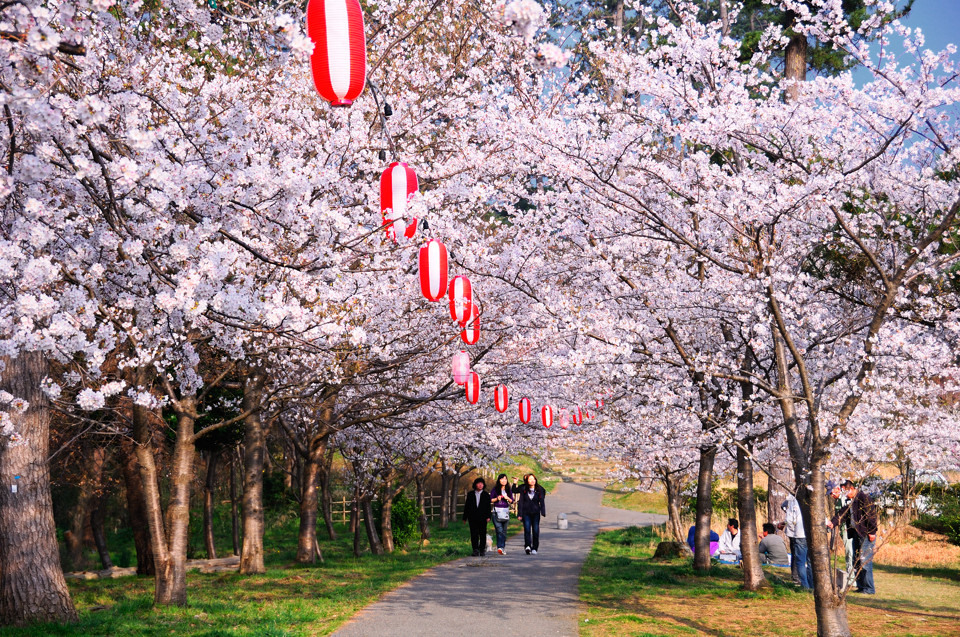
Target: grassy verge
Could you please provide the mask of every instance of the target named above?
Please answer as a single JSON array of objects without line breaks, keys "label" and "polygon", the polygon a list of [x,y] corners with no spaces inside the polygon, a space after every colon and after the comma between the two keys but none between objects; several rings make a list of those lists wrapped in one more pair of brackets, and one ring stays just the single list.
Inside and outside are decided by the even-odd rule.
[{"label": "grassy verge", "polygon": [[602,503],[605,506],[648,513],[667,515],[666,497],[664,493],[637,491],[633,490],[634,482],[607,485],[604,493]]},{"label": "grassy verge", "polygon": [[[600,534],[582,570],[579,593],[587,609],[579,618],[581,637],[658,637],[691,636],[731,637],[814,636],[816,629],[812,595],[797,591],[789,582],[789,573],[781,574],[772,569],[766,574],[772,586],[759,594],[740,591],[741,573],[736,567],[715,566],[708,575],[695,574],[690,561],[656,562],[651,560],[658,539],[651,528],[632,528]],[[875,637],[960,637],[960,570],[940,569],[928,572],[921,569],[906,571],[878,565],[875,571],[877,596],[850,596],[849,619],[854,634]]]},{"label": "grassy verge", "polygon": [[329,634],[361,608],[407,580],[438,564],[470,554],[469,532],[464,524],[453,524],[446,530],[434,528],[430,541],[421,547],[415,543],[391,555],[352,557],[352,537],[347,527],[338,527],[339,540],[321,542],[326,562],[315,566],[299,566],[292,563],[296,552],[296,519],[270,530],[265,538],[268,572],[259,576],[241,576],[237,574],[188,574],[188,606],[184,608],[153,608],[153,579],[131,577],[114,580],[70,581],[70,590],[80,614],[80,623],[69,626],[47,625],[2,630],[4,637],[113,636],[242,637],[317,636]]}]

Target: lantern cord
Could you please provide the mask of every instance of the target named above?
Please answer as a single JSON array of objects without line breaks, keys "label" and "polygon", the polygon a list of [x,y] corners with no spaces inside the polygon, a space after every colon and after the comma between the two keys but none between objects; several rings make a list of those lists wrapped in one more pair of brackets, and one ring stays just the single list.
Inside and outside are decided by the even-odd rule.
[{"label": "lantern cord", "polygon": [[378,96],[379,89],[373,81],[367,78],[367,83],[370,88],[374,98],[377,108],[378,115],[380,120],[384,135],[387,141],[394,161],[399,161],[398,154],[392,137],[389,133],[386,120]]}]

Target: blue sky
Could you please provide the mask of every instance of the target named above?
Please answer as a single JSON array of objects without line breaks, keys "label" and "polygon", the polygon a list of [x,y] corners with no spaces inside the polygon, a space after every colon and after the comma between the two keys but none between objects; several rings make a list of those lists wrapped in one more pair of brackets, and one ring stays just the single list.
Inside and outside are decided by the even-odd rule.
[{"label": "blue sky", "polygon": [[951,42],[960,48],[960,0],[916,0],[910,14],[902,23],[912,28],[920,28],[925,35],[927,49],[940,50]]},{"label": "blue sky", "polygon": [[[960,0],[915,0],[913,8],[908,17],[903,20],[903,24],[913,29],[920,28],[925,36],[925,48],[937,51],[944,49],[946,45],[952,43],[960,50]],[[855,76],[858,83],[868,80],[867,74],[863,71],[856,71]],[[899,45],[896,36],[891,42],[895,53],[902,53],[902,49]],[[960,52],[953,57],[960,60]],[[902,0],[896,3],[902,6]]]}]

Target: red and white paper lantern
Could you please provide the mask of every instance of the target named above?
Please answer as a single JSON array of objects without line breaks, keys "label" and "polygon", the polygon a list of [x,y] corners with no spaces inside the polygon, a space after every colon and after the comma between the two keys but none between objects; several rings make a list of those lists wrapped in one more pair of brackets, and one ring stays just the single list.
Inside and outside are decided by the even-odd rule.
[{"label": "red and white paper lantern", "polygon": [[448,267],[447,250],[443,243],[435,239],[431,239],[419,249],[419,275],[421,291],[424,297],[433,302],[440,300],[447,291],[448,279]]},{"label": "red and white paper lantern", "polygon": [[470,317],[473,298],[472,287],[468,277],[461,275],[456,275],[450,282],[448,294],[449,298],[451,319],[458,323],[461,327],[465,326]]},{"label": "red and white paper lantern", "polygon": [[522,423],[526,424],[530,422],[531,418],[531,403],[529,398],[523,397],[519,402],[519,418]]},{"label": "red and white paper lantern", "polygon": [[470,359],[468,353],[462,350],[460,352],[454,355],[452,363],[452,372],[455,383],[459,385],[462,385],[466,383],[470,372]]},{"label": "red and white paper lantern", "polygon": [[397,240],[397,229],[400,228],[403,236],[408,239],[412,239],[416,233],[419,219],[407,217],[407,205],[409,201],[418,191],[418,181],[415,172],[407,164],[400,162],[393,162],[382,174],[380,182],[380,204],[383,221],[388,237],[395,241]]},{"label": "red and white paper lantern", "polygon": [[359,0],[309,0],[306,19],[308,36],[314,42],[314,49],[311,55],[311,66],[315,88],[321,97],[337,108],[348,106],[362,93],[366,80],[366,48],[362,9]]},{"label": "red and white paper lantern", "polygon": [[502,413],[507,410],[509,403],[507,386],[501,384],[496,386],[494,395],[495,401],[495,407],[498,412]]},{"label": "red and white paper lantern", "polygon": [[471,304],[470,309],[470,316],[464,328],[461,332],[461,338],[464,343],[471,345],[478,343],[480,335],[480,323],[479,310],[475,304]]},{"label": "red and white paper lantern", "polygon": [[596,399],[595,404],[596,408],[599,409],[603,408],[605,402],[601,399]]},{"label": "red and white paper lantern", "polygon": [[554,417],[554,412],[553,407],[549,405],[546,405],[541,408],[541,420],[544,427],[549,429],[553,425]]},{"label": "red and white paper lantern", "polygon": [[561,408],[559,416],[559,424],[562,429],[568,429],[570,419],[568,410],[565,408]]},{"label": "red and white paper lantern", "polygon": [[478,402],[480,394],[481,380],[479,376],[476,372],[470,372],[466,384],[465,392],[467,400],[472,404],[476,404]]},{"label": "red and white paper lantern", "polygon": [[580,406],[572,409],[572,417],[574,424],[578,426],[582,424],[583,416]]}]

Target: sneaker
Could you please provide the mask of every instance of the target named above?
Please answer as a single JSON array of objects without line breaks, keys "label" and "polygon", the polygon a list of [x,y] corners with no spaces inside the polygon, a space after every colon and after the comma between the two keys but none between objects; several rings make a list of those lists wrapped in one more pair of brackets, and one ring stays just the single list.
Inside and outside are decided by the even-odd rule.
[{"label": "sneaker", "polygon": [[537,551],[532,549],[531,554],[536,555],[537,553]]},{"label": "sneaker", "polygon": [[529,546],[524,548],[525,551],[528,555],[531,554],[531,550]]},{"label": "sneaker", "polygon": [[497,552],[499,555],[504,555],[505,553],[503,548],[499,548],[498,547]]}]

